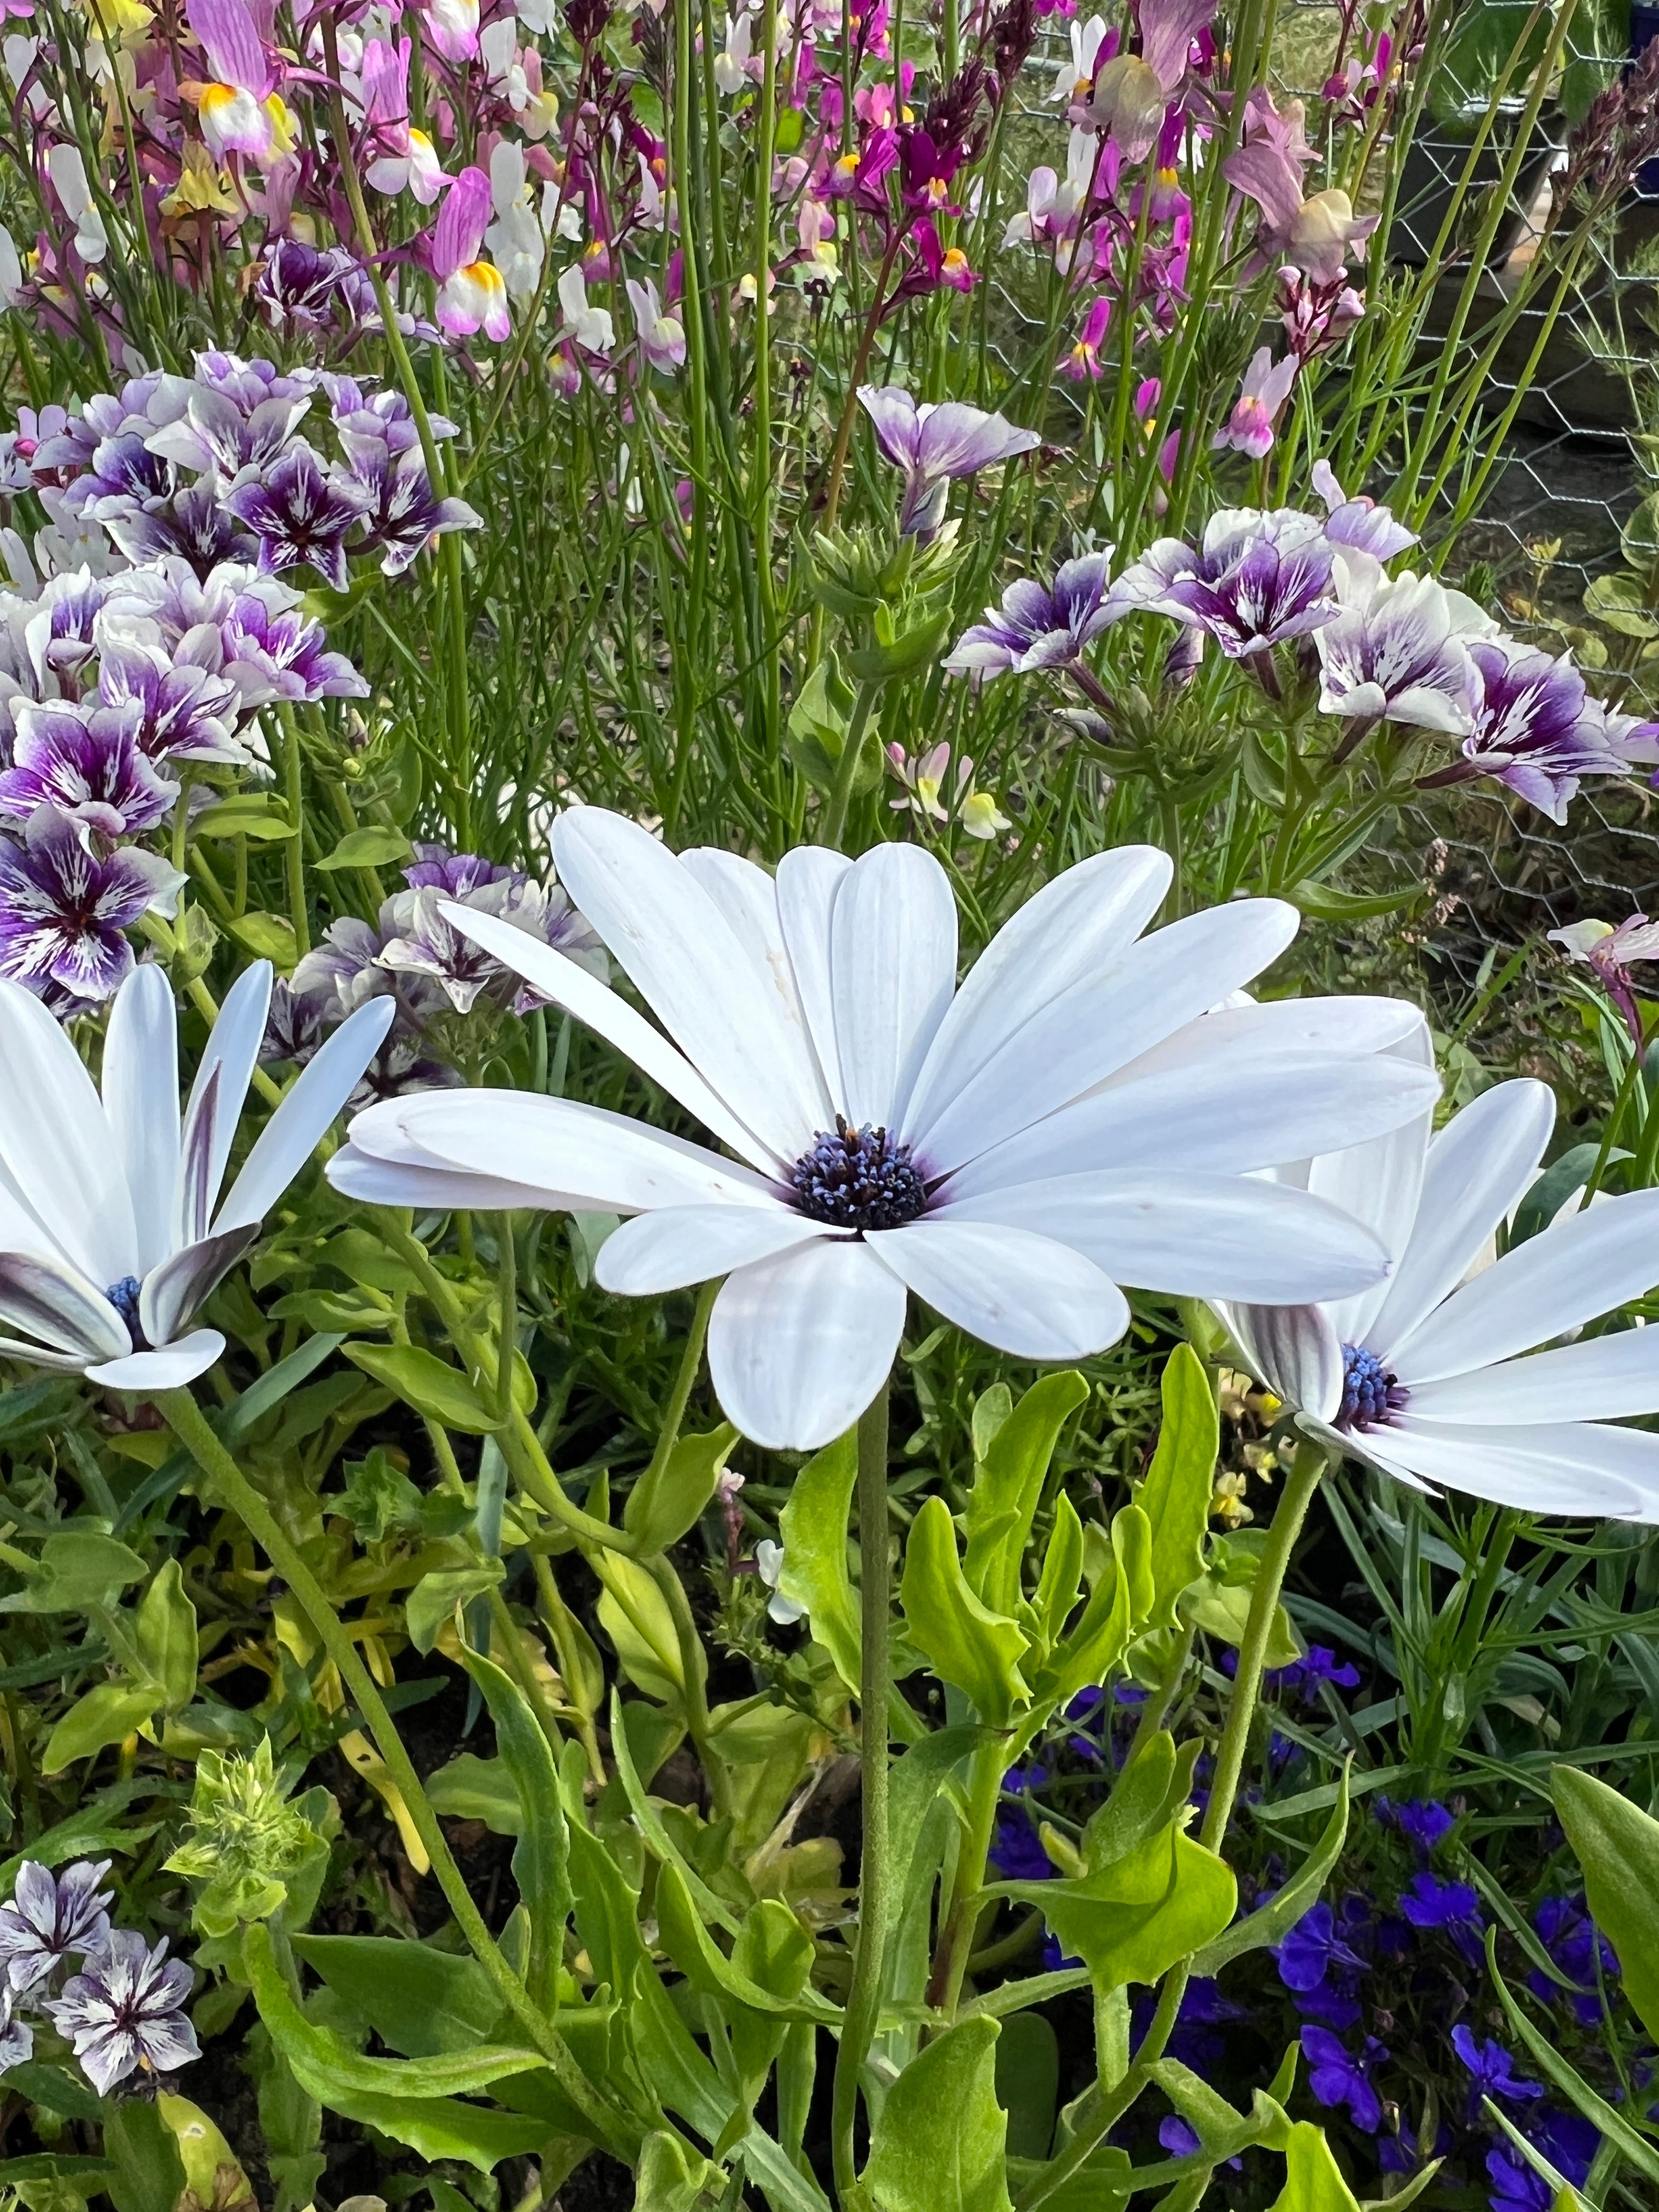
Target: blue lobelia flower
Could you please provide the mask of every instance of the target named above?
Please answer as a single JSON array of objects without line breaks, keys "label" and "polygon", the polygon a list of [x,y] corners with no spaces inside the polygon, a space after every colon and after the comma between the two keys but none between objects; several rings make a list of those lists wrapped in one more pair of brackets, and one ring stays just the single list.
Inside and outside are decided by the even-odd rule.
[{"label": "blue lobelia flower", "polygon": [[1380,1822],[1395,1828],[1425,1857],[1431,1856],[1455,1824],[1455,1817],[1449,1808],[1435,1801],[1415,1800],[1395,1801],[1380,1793],[1373,1802],[1373,1813]]},{"label": "blue lobelia flower", "polygon": [[1482,1954],[1482,1933],[1486,1924],[1476,1891],[1468,1884],[1441,1881],[1425,1870],[1415,1875],[1400,1899],[1400,1911],[1413,1925],[1421,1930],[1443,1929],[1466,1960],[1477,1964]]},{"label": "blue lobelia flower", "polygon": [[1516,2076],[1513,2056],[1498,2041],[1479,2039],[1467,2026],[1459,2025],[1452,2030],[1451,2040],[1455,2055],[1472,2077],[1468,2112],[1472,2124],[1476,2119],[1483,2097],[1522,2103],[1542,2096],[1543,2084]]},{"label": "blue lobelia flower", "polygon": [[[1596,2129],[1579,2115],[1546,2111],[1524,2132],[1540,2154],[1572,2187],[1578,2188],[1586,2181],[1601,2139]],[[1518,2150],[1506,2142],[1489,2153],[1485,2162],[1492,2185],[1491,2212],[1552,2212],[1555,2195],[1551,2187],[1523,2159]]]},{"label": "blue lobelia flower", "polygon": [[1301,2030],[1301,2049],[1310,2068],[1309,2083],[1316,2101],[1328,2109],[1346,2108],[1355,2126],[1374,2135],[1382,2124],[1382,2101],[1371,2079],[1375,2069],[1389,2058],[1387,2048],[1373,2038],[1366,2037],[1360,2054],[1352,2053],[1334,2033],[1311,2023]]},{"label": "blue lobelia flower", "polygon": [[[1581,1898],[1559,1897],[1543,1899],[1534,1911],[1534,1924],[1540,1937],[1560,1972],[1578,1988],[1570,1998],[1575,2013],[1583,2026],[1593,2027],[1601,2020],[1601,2001],[1595,1992],[1598,1954],[1602,1972],[1610,1978],[1619,1973],[1619,1962],[1613,1948],[1595,1928]],[[1554,1979],[1536,1967],[1528,1974],[1528,1986],[1543,2002],[1554,2002],[1565,1994]]]}]

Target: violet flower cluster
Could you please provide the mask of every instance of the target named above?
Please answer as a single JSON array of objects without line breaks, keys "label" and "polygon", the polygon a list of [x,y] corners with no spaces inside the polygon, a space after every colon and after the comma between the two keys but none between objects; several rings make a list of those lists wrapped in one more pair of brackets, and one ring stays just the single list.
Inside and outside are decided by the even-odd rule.
[{"label": "violet flower cluster", "polygon": [[64,2039],[97,2094],[104,2096],[135,2073],[154,2085],[201,2056],[195,2032],[184,2009],[193,1987],[194,1975],[184,1962],[168,1959],[166,1938],[150,1947],[140,1933],[112,1926],[110,1896],[100,1887],[111,1862],[79,1862],[57,1875],[38,1862],[26,1860],[19,1868],[11,1899],[0,1907],[0,2074],[33,2055],[36,2033],[30,2014]]},{"label": "violet flower cluster", "polygon": [[354,1109],[378,1099],[457,1084],[461,1079],[444,1054],[448,1020],[487,1009],[524,1014],[548,1002],[543,995],[453,927],[440,909],[453,903],[504,922],[605,980],[610,968],[602,944],[550,872],[541,881],[521,871],[425,842],[404,872],[405,888],[384,900],[373,923],[351,915],[331,923],[320,944],[300,960],[289,981],[274,992],[261,1058],[303,1066],[315,1054],[329,1032],[372,998],[392,997],[397,1006],[392,1029],[349,1104]]},{"label": "violet flower cluster", "polygon": [[1428,574],[1391,574],[1389,564],[1417,541],[1382,504],[1346,495],[1325,462],[1312,475],[1325,510],[1232,508],[1212,514],[1198,544],[1162,538],[1109,580],[1108,554],[1095,553],[1063,563],[1052,581],[1019,578],[944,661],[946,672],[978,681],[1039,670],[1068,678],[1110,718],[1111,695],[1086,655],[1092,641],[1132,614],[1163,615],[1182,626],[1188,650],[1171,653],[1166,684],[1187,683],[1207,647],[1249,671],[1273,699],[1284,695],[1281,647],[1318,676],[1318,707],[1346,725],[1333,757],[1339,764],[1380,724],[1389,723],[1455,750],[1450,760],[1425,766],[1417,781],[1427,789],[1485,778],[1504,787],[1559,823],[1586,776],[1623,776],[1659,763],[1659,725],[1613,711],[1593,693],[1569,652],[1553,656],[1509,635],[1470,599]]}]

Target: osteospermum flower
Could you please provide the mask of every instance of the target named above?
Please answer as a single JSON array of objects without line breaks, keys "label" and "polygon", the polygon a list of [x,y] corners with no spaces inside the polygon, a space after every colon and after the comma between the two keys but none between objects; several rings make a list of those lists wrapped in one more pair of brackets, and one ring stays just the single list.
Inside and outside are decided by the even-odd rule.
[{"label": "osteospermum flower", "polygon": [[9,1993],[20,1996],[32,1990],[71,1958],[87,1958],[101,1949],[110,1935],[109,1898],[100,1887],[112,1862],[79,1862],[58,1876],[40,1863],[26,1859],[18,1870],[12,1897],[0,1910],[0,1961]]},{"label": "osteospermum flower", "polygon": [[105,1042],[100,1095],[63,1030],[39,1000],[11,983],[0,982],[0,1060],[9,1077],[0,1104],[0,1353],[117,1388],[147,1391],[185,1383],[206,1370],[223,1350],[223,1337],[210,1328],[183,1334],[202,1302],[254,1241],[264,1214],[295,1176],[360,1078],[393,1018],[389,1001],[364,1007],[319,1052],[273,1113],[223,1202],[214,1211],[265,1024],[272,969],[262,961],[244,973],[223,1002],[181,1120],[178,1095],[176,1014],[171,989],[159,967],[138,966],[117,994]]},{"label": "osteospermum flower", "polygon": [[611,1291],[641,1297],[724,1275],[708,1340],[714,1385],[731,1419],[763,1445],[810,1449],[843,1432],[879,1389],[896,1352],[911,1291],[968,1332],[1020,1358],[1076,1358],[1115,1340],[1129,1320],[1120,1283],[1177,1292],[1250,1281],[1264,1303],[1317,1279],[1347,1296],[1376,1280],[1384,1264],[1375,1238],[1322,1199],[1255,1177],[1250,1170],[1301,1153],[1310,1127],[1345,1143],[1422,1109],[1435,1087],[1425,1070],[1371,1055],[1419,1018],[1390,1001],[1310,1000],[1208,1012],[1279,957],[1297,926],[1289,906],[1258,899],[1191,915],[1141,940],[1167,890],[1171,863],[1147,847],[1103,853],[1056,878],[1006,925],[957,990],[957,918],[945,871],[920,847],[884,844],[854,863],[819,848],[791,852],[776,876],[721,851],[672,854],[636,824],[594,807],[561,814],[551,834],[560,880],[660,1023],[660,1030],[592,975],[502,922],[450,905],[447,920],[606,1038],[698,1119],[732,1158],[592,1106],[526,1094],[474,1091],[368,1109],[328,1170],[337,1188],[373,1203],[539,1206],[633,1214],[601,1249],[597,1278]]},{"label": "osteospermum flower", "polygon": [[151,1950],[137,1932],[118,1929],[110,1934],[105,1949],[66,1984],[61,1997],[47,2000],[45,2008],[58,2031],[70,2040],[74,2055],[100,2095],[136,2070],[155,2076],[169,2075],[201,2056],[195,2032],[183,2008],[193,1986],[194,1974],[183,1961],[167,1960],[165,1937]]},{"label": "osteospermum flower", "polygon": [[1532,1182],[1554,1123],[1554,1098],[1542,1083],[1521,1079],[1496,1085],[1462,1109],[1431,1143],[1428,1118],[1373,1142],[1313,1160],[1306,1185],[1371,1223],[1395,1258],[1389,1280],[1330,1305],[1219,1307],[1253,1373],[1301,1416],[1301,1426],[1329,1445],[1420,1489],[1443,1485],[1528,1511],[1659,1520],[1659,1435],[1616,1425],[1621,1418],[1659,1412],[1659,1333],[1638,1328],[1563,1344],[1557,1340],[1647,1291],[1659,1278],[1659,1190],[1621,1195],[1558,1221],[1471,1276],[1496,1231]]}]

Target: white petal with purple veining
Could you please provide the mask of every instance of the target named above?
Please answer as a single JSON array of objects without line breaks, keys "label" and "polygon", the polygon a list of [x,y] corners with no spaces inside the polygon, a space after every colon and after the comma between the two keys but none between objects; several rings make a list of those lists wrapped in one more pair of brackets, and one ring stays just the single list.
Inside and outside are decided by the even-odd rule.
[{"label": "white petal with purple veining", "polygon": [[131,1349],[128,1328],[113,1306],[85,1279],[44,1256],[0,1251],[0,1323],[40,1339],[49,1349],[86,1358],[107,1358]]},{"label": "white petal with purple veining", "polygon": [[274,974],[270,962],[257,961],[238,978],[222,1006],[198,1066],[184,1116],[182,1143],[184,1185],[179,1206],[182,1235],[189,1239],[204,1235],[218,1194],[264,1034]]},{"label": "white petal with purple veining", "polygon": [[905,1287],[863,1243],[818,1241],[738,1271],[728,1278],[714,1301],[708,1338],[709,1371],[719,1400],[728,1418],[750,1438],[769,1449],[817,1450],[848,1431],[886,1382],[902,1334],[907,1303]]},{"label": "white petal with purple veining", "polygon": [[141,1276],[162,1260],[178,1239],[181,1121],[179,1087],[176,1007],[165,971],[146,962],[137,967],[116,994],[106,1036],[101,1080],[104,1103],[131,1202],[136,1229],[136,1272]]},{"label": "white petal with purple veining", "polygon": [[1216,1310],[1236,1341],[1252,1376],[1283,1401],[1322,1420],[1333,1420],[1340,1408],[1344,1388],[1342,1347],[1325,1311],[1316,1304],[1263,1305],[1218,1302]]},{"label": "white petal with purple veining", "polygon": [[133,1353],[86,1370],[88,1379],[105,1387],[146,1394],[186,1385],[208,1370],[221,1355],[226,1340],[219,1332],[206,1328],[155,1349]]}]

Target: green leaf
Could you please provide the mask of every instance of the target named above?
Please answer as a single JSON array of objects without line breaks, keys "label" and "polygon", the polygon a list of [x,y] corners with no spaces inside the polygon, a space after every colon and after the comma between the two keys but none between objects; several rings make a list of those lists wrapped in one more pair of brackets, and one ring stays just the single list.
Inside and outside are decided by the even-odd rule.
[{"label": "green leaf", "polygon": [[313,864],[321,871],[333,871],[349,868],[368,869],[404,860],[412,850],[408,839],[399,829],[370,823],[345,834],[329,854]]},{"label": "green leaf", "polygon": [[1286,2149],[1286,2182],[1271,2212],[1360,2212],[1357,2200],[1342,2175],[1321,2127],[1302,2121],[1292,2124]]},{"label": "green leaf", "polygon": [[1065,1952],[1082,1958],[1098,1989],[1111,1990],[1132,1982],[1154,1983],[1174,1964],[1202,1948],[1230,1923],[1236,1908],[1237,1890],[1233,1875],[1219,1858],[1183,1835],[1174,1824],[1125,1856],[1076,1877],[994,1885],[987,1893],[1009,1896],[1037,1906]]},{"label": "green leaf", "polygon": [[123,1681],[99,1685],[79,1699],[57,1723],[42,1756],[42,1771],[48,1775],[57,1774],[78,1760],[124,1741],[152,1717],[163,1700],[160,1683]]},{"label": "green leaf", "polygon": [[694,1527],[714,1496],[716,1483],[739,1433],[731,1424],[725,1424],[710,1433],[680,1438],[660,1467],[647,1470],[629,1492],[623,1511],[624,1528],[639,1540],[642,1553],[656,1553],[665,1550]]},{"label": "green leaf", "polygon": [[1207,1370],[1190,1345],[1182,1344],[1170,1354],[1162,1375],[1162,1425],[1152,1464],[1134,1498],[1150,1523],[1152,1605],[1147,1627],[1152,1630],[1175,1626],[1176,1601],[1184,1589],[1204,1572],[1204,1552],[1218,1447],[1218,1415]]},{"label": "green leaf", "polygon": [[1348,1763],[1345,1763],[1339,1787],[1338,1801],[1318,1844],[1308,1856],[1292,1880],[1279,1890],[1269,1905],[1225,1929],[1192,1960],[1191,1972],[1195,1976],[1212,1978],[1229,1961],[1250,1951],[1278,1943],[1317,1901],[1321,1890],[1340,1856],[1348,1827]]},{"label": "green leaf", "polygon": [[780,1592],[807,1608],[813,1636],[829,1651],[844,1686],[856,1692],[860,1674],[860,1609],[850,1580],[848,1559],[848,1520],[857,1472],[855,1437],[850,1432],[811,1459],[796,1476],[779,1521],[785,1556],[779,1583]]},{"label": "green leaf", "polygon": [[533,1998],[546,2009],[556,2002],[557,1966],[562,1956],[565,1927],[572,1909],[567,1826],[552,1751],[522,1691],[500,1668],[464,1644],[462,1662],[483,1692],[495,1726],[499,1753],[518,1790],[522,1824],[512,1861],[512,1874],[532,1925],[527,1984]]},{"label": "green leaf", "polygon": [[407,2061],[362,2057],[331,2031],[313,2023],[300,2011],[275,1960],[269,1929],[256,1923],[243,1936],[243,1960],[263,2021],[301,2082],[333,2110],[347,2109],[335,2101],[337,2093],[364,2094],[398,2102],[452,2097],[489,2089],[495,2081],[546,2065],[538,2052],[514,2046],[474,2045],[471,2050]]},{"label": "green leaf", "polygon": [[704,2212],[717,2203],[716,2191],[723,2191],[726,2177],[723,2172],[673,2134],[660,2130],[646,2137],[635,2179],[634,2212]]},{"label": "green leaf", "polygon": [[1115,1515],[1109,1540],[1097,1525],[1085,1531],[1085,1573],[1091,1545],[1104,1560],[1082,1615],[1038,1675],[1037,1690],[1042,1699],[1066,1703],[1082,1688],[1103,1683],[1139,1634],[1153,1602],[1150,1525],[1139,1505],[1132,1503]]},{"label": "green leaf", "polygon": [[506,1569],[498,1559],[466,1568],[438,1570],[424,1574],[406,1596],[405,1624],[411,1643],[421,1654],[429,1654],[446,1623],[453,1620],[456,1610],[501,1584]]},{"label": "green leaf", "polygon": [[148,1571],[147,1563],[134,1551],[112,1538],[89,1532],[72,1531],[46,1538],[35,1572],[29,1576],[22,1590],[0,1599],[0,1612],[83,1613],[112,1606],[120,1589],[142,1578]]},{"label": "green leaf", "polygon": [[618,1691],[613,1688],[611,1708],[611,1742],[617,1773],[636,1822],[649,1847],[659,1860],[678,1869],[695,1901],[700,1917],[735,1933],[738,1923],[734,1911],[707,1884],[673,1841],[659,1810],[647,1795],[635,1762],[634,1745],[630,1736],[630,1715],[656,1712],[654,1708],[623,1705]]},{"label": "green leaf", "polygon": [[890,1875],[888,1942],[891,1942],[897,1918],[903,1912],[913,1865],[928,1812],[938,1801],[946,1780],[981,1747],[994,1740],[989,1729],[964,1723],[936,1732],[906,1751],[891,1770],[889,1788],[889,1848]]},{"label": "green leaf", "polygon": [[[651,1572],[633,1559],[616,1552],[595,1551],[591,1560],[605,1587],[596,1606],[598,1620],[614,1645],[626,1674],[641,1690],[678,1711],[683,1709],[685,1686],[680,1644],[669,1603]],[[700,1644],[695,1660],[700,1669],[707,1664]]]},{"label": "green leaf", "polygon": [[1024,1394],[989,1437],[976,1466],[965,1518],[967,1552],[964,1572],[970,1589],[991,1610],[1009,1614],[1018,1600],[1020,1566],[1056,1443],[1066,1419],[1088,1398],[1088,1385],[1079,1372],[1066,1370],[1046,1376]]},{"label": "green leaf", "polygon": [[287,917],[257,909],[246,912],[227,924],[228,930],[238,945],[253,957],[269,959],[280,974],[290,973],[299,959],[299,945],[292,923]]},{"label": "green leaf", "polygon": [[118,2178],[109,2185],[109,2195],[117,2212],[173,2212],[186,2185],[185,2172],[177,2145],[154,2104],[138,2097],[131,2097],[111,2105],[103,2127],[104,2152],[114,2163]]},{"label": "green leaf", "polygon": [[1049,2021],[1030,2012],[1015,2015],[1004,2025],[995,2051],[995,2091],[998,2100],[1006,2112],[1009,2155],[1042,2160],[1048,2157],[1054,2130],[1060,2076],[1060,2057],[1057,2034]]},{"label": "green leaf", "polygon": [[279,802],[268,793],[241,793],[209,806],[191,820],[192,834],[219,839],[243,836],[261,842],[286,841],[298,834]]},{"label": "green leaf", "polygon": [[8,2069],[2,2078],[7,2089],[63,2118],[97,2121],[104,2110],[99,2099],[82,2082],[72,2079],[57,2067],[27,2060]]},{"label": "green leaf", "polygon": [[434,1812],[445,1818],[482,1820],[494,1834],[516,1836],[520,1832],[523,1818],[519,1792],[503,1761],[498,1758],[483,1759],[464,1752],[425,1778],[426,1793]]},{"label": "green leaf", "polygon": [[1551,1770],[1552,1794],[1559,1819],[1583,1872],[1587,1902],[1593,1918],[1618,1955],[1623,1990],[1650,2036],[1659,2037],[1659,1823],[1603,1782],[1577,1768],[1559,1764]]},{"label": "green leaf", "polygon": [[427,1419],[465,1434],[490,1434],[506,1425],[491,1404],[487,1406],[465,1374],[425,1350],[415,1346],[349,1343],[343,1347],[348,1358]]},{"label": "green leaf", "polygon": [[937,1494],[925,1503],[913,1522],[906,1549],[900,1600],[911,1638],[940,1679],[964,1691],[986,1723],[1006,1727],[1017,1705],[1028,1703],[1030,1692],[1018,1664],[1030,1645],[1016,1621],[981,1603],[964,1576],[949,1507]]},{"label": "green leaf", "polygon": [[161,1686],[164,1709],[171,1714],[184,1711],[195,1696],[198,1668],[198,1621],[178,1560],[173,1559],[163,1563],[137,1608],[137,1642],[140,1659],[149,1676]]},{"label": "green leaf", "polygon": [[704,1927],[678,1866],[671,1861],[659,1867],[656,1893],[657,1917],[662,1947],[695,1987],[716,1998],[729,1998],[753,2010],[788,2021],[808,2020],[839,2026],[841,2008],[807,1988],[781,1996],[754,1980],[721,1951]]},{"label": "green leaf", "polygon": [[1011,2212],[1006,2158],[1006,2117],[997,2100],[995,2081],[996,2022],[981,2018],[964,2021],[928,2045],[903,2069],[888,2093],[873,2133],[862,2184],[878,2212]]},{"label": "green leaf", "polygon": [[1595,577],[1583,593],[1583,603],[1587,611],[1607,627],[1621,635],[1649,640],[1659,637],[1659,621],[1648,604],[1643,580],[1627,571]]},{"label": "green leaf", "polygon": [[504,2008],[480,1965],[471,1957],[444,1952],[405,1938],[304,1936],[292,1937],[292,1948],[350,2009],[359,2014],[392,2049],[412,2058],[473,2050],[500,2025]]}]

